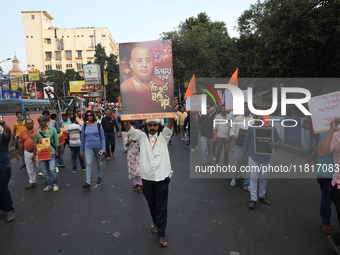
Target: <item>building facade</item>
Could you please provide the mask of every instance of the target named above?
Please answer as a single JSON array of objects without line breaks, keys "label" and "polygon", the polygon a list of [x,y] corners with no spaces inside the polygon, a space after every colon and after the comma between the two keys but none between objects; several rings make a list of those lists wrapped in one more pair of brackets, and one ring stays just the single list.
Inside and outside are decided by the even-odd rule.
[{"label": "building facade", "polygon": [[27,70],[38,70],[44,72],[47,70],[59,70],[65,72],[66,69],[73,69],[83,75],[83,65],[90,61],[94,63],[95,46],[100,43],[105,50],[107,55],[114,54],[119,56],[118,45],[113,39],[108,29],[104,28],[85,27],[69,29],[60,29],[52,25],[52,16],[45,11],[22,11],[24,28],[24,32],[26,52],[26,58]]}]

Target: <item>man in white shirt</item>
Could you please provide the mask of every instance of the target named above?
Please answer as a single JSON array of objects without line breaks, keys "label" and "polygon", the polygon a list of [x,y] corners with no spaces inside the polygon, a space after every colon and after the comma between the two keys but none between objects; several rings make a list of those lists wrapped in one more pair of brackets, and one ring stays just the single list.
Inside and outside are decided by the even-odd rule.
[{"label": "man in white shirt", "polygon": [[143,193],[148,203],[154,225],[152,227],[151,232],[158,235],[158,243],[160,247],[168,247],[168,242],[165,241],[165,232],[167,220],[168,185],[170,181],[170,177],[171,166],[168,148],[168,143],[171,138],[174,119],[170,119],[161,132],[161,119],[148,119],[146,122],[146,131],[145,133],[135,129],[130,125],[129,121],[123,121],[123,123],[128,135],[130,135],[132,140],[139,142],[140,146],[140,174],[143,184]]},{"label": "man in white shirt", "polygon": [[[233,177],[230,184],[233,187],[237,185],[238,180],[240,173],[239,171],[242,164],[242,148],[244,140],[246,135],[246,131],[249,127],[249,121],[253,120],[253,118],[248,107],[248,103],[246,101],[244,104],[244,115],[240,115],[235,117],[232,122],[230,133],[231,141],[231,145],[235,145],[234,148],[233,166],[236,166],[237,172],[233,173]],[[250,182],[249,173],[244,173],[244,190],[249,191],[250,189]]]},{"label": "man in white shirt", "polygon": [[224,154],[223,159],[224,157],[223,165],[226,166],[228,165],[229,155],[229,148],[230,134],[229,136],[230,130],[230,123],[231,117],[228,115],[224,105],[221,105],[221,113],[215,117],[215,123],[213,128],[214,132],[213,137],[214,141],[217,142],[216,149],[216,164],[219,164],[219,161],[221,153],[224,147]]}]

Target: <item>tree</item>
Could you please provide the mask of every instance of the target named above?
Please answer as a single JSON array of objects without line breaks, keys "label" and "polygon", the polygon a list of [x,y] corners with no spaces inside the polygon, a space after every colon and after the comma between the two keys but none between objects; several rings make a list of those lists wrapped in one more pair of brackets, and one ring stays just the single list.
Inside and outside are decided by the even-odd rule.
[{"label": "tree", "polygon": [[[247,69],[247,75],[255,77],[337,77],[340,70],[339,64],[340,54],[336,48],[340,41],[340,18],[338,14],[340,10],[340,1],[302,0],[270,0],[272,1],[257,2],[242,14],[238,20],[238,29],[240,33],[240,39],[236,41],[237,48],[243,58],[240,69]],[[244,60],[251,60],[251,65]]]},{"label": "tree", "polygon": [[107,96],[107,100],[110,102],[117,102],[117,98],[120,92],[119,70],[119,64],[118,66],[117,56],[111,53],[107,60],[107,66],[106,70],[108,73],[108,77]]}]

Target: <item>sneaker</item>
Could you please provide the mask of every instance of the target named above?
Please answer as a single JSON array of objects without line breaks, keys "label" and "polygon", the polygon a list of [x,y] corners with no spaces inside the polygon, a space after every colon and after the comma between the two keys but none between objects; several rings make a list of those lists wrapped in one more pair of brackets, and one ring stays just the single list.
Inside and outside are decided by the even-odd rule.
[{"label": "sneaker", "polygon": [[56,167],[61,168],[65,168],[65,165],[59,165]]},{"label": "sneaker", "polygon": [[86,171],[86,168],[82,168],[81,170],[82,172]]},{"label": "sneaker", "polygon": [[25,170],[26,169],[26,165],[25,164],[20,167],[21,170]]},{"label": "sneaker", "polygon": [[26,186],[26,189],[30,189],[36,187],[36,183],[28,183],[30,184]]},{"label": "sneaker", "polygon": [[191,152],[195,152],[195,151],[194,147],[192,150],[191,148]]},{"label": "sneaker", "polygon": [[245,186],[244,185],[243,190],[250,192],[250,186]]},{"label": "sneaker", "polygon": [[82,184],[82,188],[86,189],[90,189],[90,184],[86,183],[83,185]]},{"label": "sneaker", "polygon": [[249,206],[248,205],[249,209],[254,209],[256,206],[256,202],[254,201],[250,201]]},{"label": "sneaker", "polygon": [[39,171],[38,176],[43,176],[43,174],[44,173],[40,172]]},{"label": "sneaker", "polygon": [[139,187],[138,185],[134,185],[132,191],[138,191]]},{"label": "sneaker", "polygon": [[72,174],[76,174],[77,172],[77,170],[72,170]]},{"label": "sneaker", "polygon": [[337,253],[338,254],[340,254],[340,248],[339,243],[338,245],[334,239],[333,235],[329,235],[328,238],[333,247]]},{"label": "sneaker", "polygon": [[267,205],[271,205],[271,202],[264,197],[265,198],[259,198],[259,201],[264,204]]},{"label": "sneaker", "polygon": [[53,189],[53,187],[52,186],[48,186],[44,188],[43,191],[45,192]]},{"label": "sneaker", "polygon": [[59,173],[59,168],[58,167],[54,168],[56,169],[56,173]]},{"label": "sneaker", "polygon": [[54,185],[53,186],[53,191],[55,191],[55,192],[59,190],[59,186],[56,184]]},{"label": "sneaker", "polygon": [[112,157],[115,157],[115,152],[112,152]]},{"label": "sneaker", "polygon": [[181,141],[184,141],[185,138],[181,138]]},{"label": "sneaker", "polygon": [[237,179],[235,178],[234,177],[231,181],[230,186],[235,187],[237,184]]},{"label": "sneaker", "polygon": [[107,162],[108,161],[111,160],[111,157],[106,157]]},{"label": "sneaker", "polygon": [[102,179],[103,178],[99,177],[97,179],[97,184],[102,184]]}]

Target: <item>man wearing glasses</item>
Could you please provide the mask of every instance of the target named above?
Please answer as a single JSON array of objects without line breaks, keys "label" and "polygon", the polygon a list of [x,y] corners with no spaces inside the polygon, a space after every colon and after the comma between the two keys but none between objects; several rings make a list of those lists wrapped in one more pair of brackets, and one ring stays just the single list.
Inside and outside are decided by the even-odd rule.
[{"label": "man wearing glasses", "polygon": [[20,156],[23,149],[24,149],[24,157],[27,171],[29,179],[29,183],[26,187],[26,189],[36,188],[36,177],[37,173],[36,171],[38,167],[38,162],[33,162],[32,157],[34,150],[34,134],[36,130],[35,128],[34,130],[34,123],[32,119],[28,119],[25,121],[25,125],[27,129],[23,131],[22,132],[19,139],[20,143],[18,151],[16,156],[17,160],[20,160]]},{"label": "man wearing glasses", "polygon": [[145,133],[132,128],[129,121],[123,121],[123,123],[128,135],[130,135],[131,139],[140,143],[140,173],[143,184],[143,193],[148,203],[154,225],[152,225],[151,232],[158,235],[158,245],[161,247],[167,247],[169,243],[165,241],[165,232],[167,220],[168,187],[170,180],[171,165],[168,148],[168,143],[172,135],[172,130],[174,122],[174,119],[169,119],[169,121],[164,127],[163,131],[161,131],[161,119],[148,119],[146,122],[146,129]]}]

